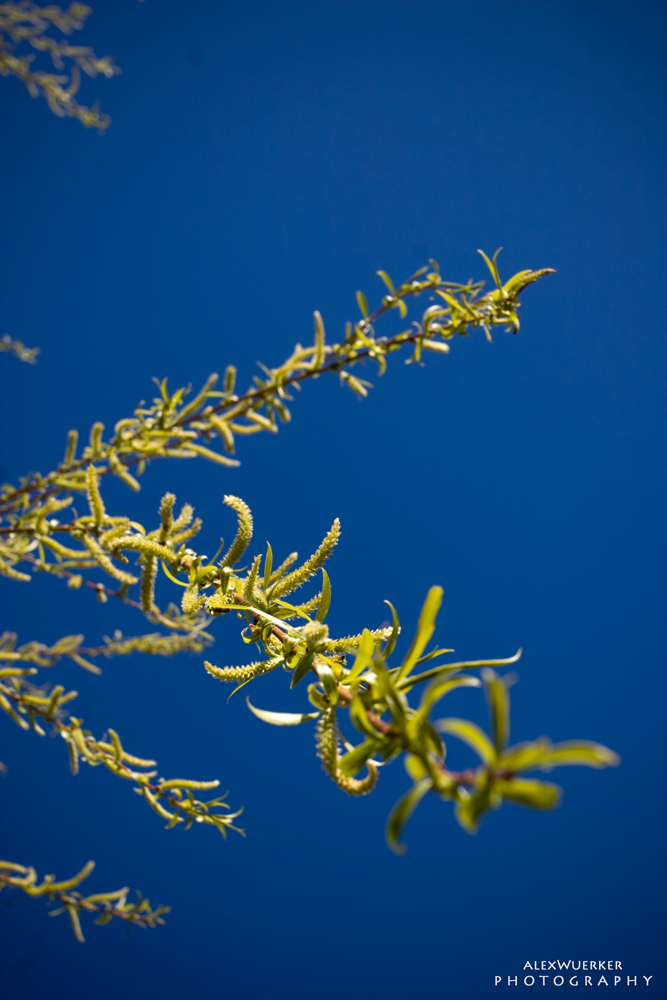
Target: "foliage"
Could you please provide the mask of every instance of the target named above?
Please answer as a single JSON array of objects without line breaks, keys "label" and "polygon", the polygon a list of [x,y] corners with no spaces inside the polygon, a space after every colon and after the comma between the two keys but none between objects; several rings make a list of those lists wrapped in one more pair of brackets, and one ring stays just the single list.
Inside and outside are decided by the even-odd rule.
[{"label": "foliage", "polygon": [[20,360],[32,364],[36,363],[36,355],[40,353],[40,348],[28,348],[18,339],[12,339],[9,335],[5,334],[0,339],[0,352],[8,352],[13,354]]},{"label": "foliage", "polygon": [[50,902],[61,903],[60,908],[49,912],[52,917],[67,911],[75,937],[83,944],[84,940],[79,917],[82,911],[99,915],[95,923],[102,925],[108,923],[115,917],[142,928],[153,927],[165,923],[161,916],[170,911],[170,907],[158,906],[155,910],[151,909],[149,900],[143,898],[138,891],[136,903],[127,903],[128,887],[106,893],[99,893],[85,897],[75,890],[91,873],[96,863],[89,861],[79,873],[70,879],[62,882],[56,882],[54,875],[46,875],[41,884],[37,884],[37,875],[34,868],[8,862],[0,861],[0,890],[6,887],[18,888],[31,897],[46,896]]},{"label": "foliage", "polygon": [[[552,270],[522,271],[502,285],[495,257],[486,260],[496,288],[484,294],[481,284],[444,281],[434,260],[396,288],[387,274],[379,271],[388,293],[372,314],[362,293],[356,294],[362,318],[347,324],[343,341],[328,345],[321,316],[316,311],[314,344],[297,346],[284,364],[264,372],[244,394],[235,394],[236,370],[229,365],[220,390],[214,373],[189,402],[185,388],[170,392],[163,378],[156,400],[115,424],[114,435],[105,441],[103,424],[95,423],[79,458],[77,431],[69,431],[63,462],[53,472],[28,474],[18,485],[5,484],[0,491],[0,573],[20,583],[31,579],[25,568],[67,580],[69,588],[90,587],[104,603],[110,595],[138,609],[150,623],[170,630],[126,639],[118,632],[101,647],[84,647],[82,635],[67,636],[50,647],[35,641],[17,648],[13,632],[0,636],[0,705],[18,726],[43,734],[42,722],[50,724],[67,742],[73,774],[81,761],[135,782],[135,791],[172,827],[183,821],[215,825],[224,836],[241,810],[231,813],[223,798],[201,803],[191,793],[220,783],[156,778],[155,762],[127,754],[113,728],[99,741],[65,708],[77,695],[61,687],[36,686],[28,678],[66,656],[87,670],[100,671],[87,657],[125,655],[135,650],[159,656],[211,647],[213,636],[205,630],[217,617],[237,616],[245,643],[257,647],[258,657],[243,666],[203,665],[213,679],[236,684],[232,694],[259,676],[281,668],[290,676],[290,689],[310,677],[307,694],[311,710],[287,713],[247,706],[261,721],[281,727],[314,722],[317,752],[326,773],[347,795],[366,795],[376,786],[380,769],[401,756],[413,785],[392,810],[386,829],[387,843],[400,854],[403,827],[427,792],[453,802],[457,822],[474,834],[484,816],[506,802],[540,810],[555,808],[561,796],[558,786],[524,775],[571,763],[600,768],[619,763],[616,754],[599,744],[581,740],[553,745],[546,737],[509,747],[509,693],[515,675],[495,672],[520,658],[450,663],[442,659],[452,650],[429,648],[442,596],[439,586],[429,589],[410,648],[398,664],[394,653],[401,626],[392,604],[392,625],[334,638],[326,622],[333,590],[324,565],[341,537],[337,518],[314,553],[300,565],[293,551],[275,568],[272,546],[247,560],[253,534],[252,512],[241,498],[228,494],[222,502],[237,515],[235,538],[210,557],[192,547],[202,524],[186,502],[177,513],[174,494],[163,496],[155,528],[106,511],[101,485],[105,475],[116,475],[133,491],[152,458],[204,458],[229,468],[239,464],[234,455],[237,436],[276,430],[289,417],[290,390],[331,371],[358,396],[366,396],[369,385],[350,371],[362,360],[375,359],[382,375],[388,355],[409,345],[409,362],[420,362],[425,351],[448,353],[451,339],[482,328],[489,340],[494,326],[518,332],[518,296],[525,287]],[[489,735],[469,720],[431,715],[448,693],[462,687],[481,688],[489,707]],[[394,308],[405,318],[408,299],[427,293],[431,303],[411,328],[389,338],[376,335],[375,321]],[[459,772],[448,769],[444,736],[463,740],[479,757],[479,766]],[[160,566],[171,588],[181,587],[180,605],[157,606],[155,584]],[[342,711],[363,740],[355,745],[340,734]],[[321,573],[321,590],[306,599],[291,596]],[[88,511],[81,516],[72,508],[75,494],[85,497]],[[219,438],[223,453],[209,446]]]},{"label": "foliage", "polygon": [[[110,116],[100,113],[98,103],[89,108],[75,100],[81,83],[80,71],[93,78],[101,74],[110,79],[121,72],[110,55],[99,59],[91,48],[71,45],[68,38],[75,30],[81,30],[92,9],[75,1],[64,11],[57,6],[40,7],[31,0],[7,0],[0,4],[0,75],[16,77],[23,82],[33,98],[43,96],[52,112],[60,117],[75,117],[86,127],[95,127],[101,135],[111,124]],[[15,49],[23,43],[40,52],[48,53],[55,68],[62,71],[66,68],[65,60],[70,59],[69,76],[31,69],[36,54],[15,54]],[[53,28],[66,37],[56,40],[46,33]]]}]

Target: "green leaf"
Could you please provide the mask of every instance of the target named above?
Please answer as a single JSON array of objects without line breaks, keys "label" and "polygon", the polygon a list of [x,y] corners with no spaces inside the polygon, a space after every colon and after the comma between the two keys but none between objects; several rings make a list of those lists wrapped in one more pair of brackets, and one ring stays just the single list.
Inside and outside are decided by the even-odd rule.
[{"label": "green leaf", "polygon": [[345,678],[346,683],[355,680],[369,666],[373,659],[374,651],[374,640],[372,635],[368,629],[364,629],[360,640],[356,657],[350,672]]},{"label": "green leaf", "polygon": [[404,760],[404,765],[407,772],[414,782],[418,782],[424,778],[428,777],[428,770],[420,757],[415,754],[407,753]]},{"label": "green leaf", "polygon": [[496,261],[499,254],[503,248],[499,248],[495,253],[491,261],[486,254],[482,250],[478,250],[484,259],[493,277],[499,291],[503,292],[502,284],[501,283]]},{"label": "green leaf", "polygon": [[421,726],[420,739],[423,745],[438,758],[444,759],[445,755],[445,748],[442,739],[430,722],[425,720]]},{"label": "green leaf", "polygon": [[330,705],[335,705],[338,701],[338,683],[329,665],[320,660],[316,667],[316,671],[325,689],[326,694],[329,700]]},{"label": "green leaf", "polygon": [[548,767],[572,765],[581,765],[598,768],[609,766],[618,766],[620,758],[615,752],[602,745],[587,741],[568,741],[553,745],[544,762],[543,767]]},{"label": "green leaf", "polygon": [[367,302],[366,298],[361,291],[357,291],[356,296],[357,302],[359,306],[361,312],[364,318],[367,318],[369,314]]},{"label": "green leaf", "polygon": [[240,610],[250,614],[250,612],[272,623],[277,625],[282,629],[287,629],[293,638],[300,639],[302,635],[290,623],[282,621],[262,610],[248,604],[243,605],[239,604],[220,605],[226,610]]},{"label": "green leaf", "polygon": [[397,677],[398,682],[407,676],[422,654],[432,635],[435,627],[435,620],[442,601],[443,589],[437,586],[430,588],[420,614],[416,633],[408,653],[399,670]]},{"label": "green leaf", "polygon": [[517,772],[534,770],[542,767],[553,747],[549,739],[541,738],[533,742],[524,742],[509,748],[503,752],[498,761],[498,766],[500,770],[511,772]]},{"label": "green leaf", "polygon": [[330,705],[323,695],[318,691],[315,684],[310,684],[308,687],[308,695],[310,702],[323,711],[330,709]]},{"label": "green leaf", "polygon": [[316,617],[316,621],[323,622],[325,618],[329,608],[331,597],[331,587],[329,578],[326,570],[322,568],[323,579],[322,594]]},{"label": "green leaf", "polygon": [[455,718],[448,718],[435,721],[434,726],[439,732],[456,736],[473,749],[484,763],[489,766],[494,765],[497,759],[495,749],[488,737],[481,728],[471,721]]},{"label": "green leaf", "polygon": [[301,714],[289,713],[282,713],[262,710],[255,707],[250,703],[249,698],[246,697],[246,702],[249,708],[254,715],[263,721],[276,726],[294,726],[318,718],[321,713],[317,712]]},{"label": "green leaf", "polygon": [[372,725],[369,719],[364,705],[359,694],[355,694],[352,700],[349,711],[351,720],[358,730],[368,736],[377,738],[377,732]]},{"label": "green leaf", "polygon": [[549,810],[557,807],[560,803],[561,790],[557,785],[536,780],[518,779],[497,779],[494,783],[494,787],[503,799],[525,807],[542,810]]},{"label": "green leaf", "polygon": [[273,565],[273,557],[271,544],[267,542],[267,551],[265,561],[265,567],[263,579],[263,588],[266,593],[269,586]]},{"label": "green leaf", "polygon": [[379,739],[367,739],[365,743],[361,744],[350,751],[341,758],[339,762],[339,769],[346,777],[354,777],[363,767],[369,759],[377,753],[382,745],[383,741]]},{"label": "green leaf", "polygon": [[379,270],[376,273],[383,281],[391,294],[393,295],[395,290],[391,279],[385,271]]},{"label": "green leaf", "polygon": [[507,692],[508,682],[507,678],[502,678],[491,669],[482,669],[482,675],[489,712],[491,733],[498,754],[507,746],[510,726],[509,715],[509,697]]},{"label": "green leaf", "polygon": [[406,716],[404,704],[399,693],[395,687],[383,661],[375,662],[376,683],[381,695],[386,702],[395,724],[403,734],[406,729]]},{"label": "green leaf", "polygon": [[[309,615],[304,612],[294,605],[280,599],[272,598],[270,606],[273,607],[277,605],[286,610],[280,612],[276,611],[276,614],[286,615],[284,617],[294,617],[298,616],[310,621],[312,620]],[[290,610],[294,614],[289,614]]]},{"label": "green leaf", "polygon": [[453,652],[453,649],[441,649],[436,646],[433,650],[419,658],[416,665],[426,662],[440,655]]},{"label": "green leaf", "polygon": [[481,682],[477,678],[466,675],[452,679],[442,680],[435,679],[423,693],[419,710],[417,715],[421,715],[425,718],[430,708],[438,702],[451,691],[457,688],[464,687],[481,687]]},{"label": "green leaf", "polygon": [[419,781],[397,802],[388,819],[386,827],[386,838],[390,847],[395,853],[400,855],[405,853],[408,846],[399,842],[402,831],[405,825],[426,793],[431,790],[432,784],[430,779],[424,778]]},{"label": "green leaf", "polygon": [[390,607],[392,614],[393,625],[392,632],[387,641],[383,651],[383,655],[387,660],[393,652],[395,647],[398,635],[400,631],[400,625],[397,613],[393,606],[389,601],[385,600],[384,603]]},{"label": "green leaf", "polygon": [[314,652],[307,652],[300,660],[294,671],[291,681],[290,688],[294,687],[303,679],[313,666],[315,654]]},{"label": "green leaf", "polygon": [[472,834],[476,833],[481,819],[485,813],[498,808],[502,801],[499,795],[494,792],[490,783],[471,794],[467,793],[464,789],[459,789],[459,799],[456,806],[455,815],[458,822],[466,831]]},{"label": "green leaf", "polygon": [[536,741],[521,743],[509,748],[499,757],[498,769],[509,772],[522,772],[540,769],[546,771],[558,766],[570,766],[581,765],[599,769],[608,766],[617,766],[620,761],[618,755],[605,746],[589,741],[569,741],[553,745],[549,739],[543,737]]},{"label": "green leaf", "polygon": [[399,687],[402,691],[407,691],[415,685],[434,678],[466,669],[473,669],[483,667],[504,666],[515,663],[520,657],[523,651],[520,648],[514,656],[506,659],[487,661],[468,661],[449,664],[445,664],[439,667],[435,667],[418,675],[414,675],[401,681]]}]

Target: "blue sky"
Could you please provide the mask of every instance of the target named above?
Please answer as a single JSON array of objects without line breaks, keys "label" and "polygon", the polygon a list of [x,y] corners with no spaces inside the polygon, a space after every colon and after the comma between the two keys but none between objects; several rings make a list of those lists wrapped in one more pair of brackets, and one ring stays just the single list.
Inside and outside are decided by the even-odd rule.
[{"label": "blue sky", "polygon": [[[206,548],[234,529],[221,495],[238,493],[254,508],[257,546],[309,554],[337,515],[344,535],[332,562],[332,630],[345,635],[386,620],[385,597],[397,605],[407,640],[429,585],[446,589],[436,640],[470,659],[525,651],[513,697],[513,738],[595,738],[622,754],[618,770],[565,769],[554,776],[565,790],[562,809],[544,816],[505,806],[472,839],[457,826],[446,803],[425,801],[407,828],[408,854],[397,859],[382,840],[385,816],[408,782],[400,764],[387,768],[373,796],[352,802],[320,771],[310,730],[282,731],[261,724],[192,658],[109,660],[100,679],[63,663],[49,677],[80,691],[77,710],[96,733],[114,725],[134,752],[159,759],[161,772],[221,778],[233,805],[245,805],[246,840],[201,829],[167,832],[125,785],[94,769],[71,777],[64,747],[3,724],[2,856],[65,876],[95,857],[95,890],[128,884],[174,907],[164,928],[123,938],[116,928],[89,928],[85,948],[38,902],[0,897],[5,997],[85,997],[212,995],[254,1000],[440,996],[471,1000],[491,996],[494,975],[513,976],[535,958],[612,959],[664,991],[664,551],[664,5],[653,2],[214,2],[210,0],[98,0],[80,42],[115,56],[123,76],[84,82],[81,101],[100,100],[114,122],[103,138],[56,117],[11,79],[2,80],[2,331],[42,348],[37,366],[0,357],[2,479],[55,466],[69,428],[113,423],[153,394],[152,375],[194,385],[233,362],[245,386],[261,361],[272,366],[312,335],[312,311],[320,309],[332,340],[356,314],[355,290],[380,300],[379,267],[401,280],[432,256],[453,281],[488,277],[476,250],[502,247],[501,274],[550,265],[559,272],[524,293],[521,334],[463,339],[419,368],[394,355],[384,378],[362,371],[376,386],[362,403],[332,379],[305,386],[278,437],[260,435],[241,443],[238,471],[193,462],[153,464],[137,497],[109,483],[108,506],[148,523],[167,488],[196,505]],[[2,580],[2,627],[45,642],[79,630],[91,644],[118,628],[131,635],[146,629],[136,614],[38,577],[26,586]],[[252,684],[253,703],[277,710],[301,710],[306,701],[275,673]],[[231,623],[216,621],[213,663],[242,663],[247,655]],[[452,694],[451,713],[483,719],[478,693]]]}]

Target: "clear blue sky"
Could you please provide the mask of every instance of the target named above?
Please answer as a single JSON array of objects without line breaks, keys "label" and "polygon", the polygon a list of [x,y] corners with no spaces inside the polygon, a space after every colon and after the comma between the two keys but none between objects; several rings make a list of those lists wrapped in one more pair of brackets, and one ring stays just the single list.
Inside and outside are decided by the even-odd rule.
[{"label": "clear blue sky", "polygon": [[[393,361],[362,403],[332,380],[306,386],[281,434],[243,441],[236,472],[193,462],[153,465],[137,497],[110,483],[108,506],[149,522],[166,488],[196,505],[209,550],[234,529],[221,495],[241,494],[254,509],[259,552],[268,538],[277,553],[312,551],[336,514],[343,522],[343,539],[332,561],[332,629],[343,634],[383,623],[389,598],[409,632],[430,584],[446,588],[436,639],[463,657],[507,656],[523,645],[519,685],[513,689],[513,738],[594,738],[622,754],[618,770],[563,769],[554,776],[565,789],[563,808],[545,816],[505,806],[472,839],[455,824],[448,804],[426,800],[406,830],[409,853],[397,859],[382,841],[385,816],[408,781],[399,763],[386,770],[373,796],[352,802],[319,770],[310,729],[283,731],[262,725],[192,658],[110,660],[99,679],[63,663],[48,676],[80,691],[77,712],[96,733],[114,725],[133,752],[158,758],[161,773],[220,778],[234,805],[243,805],[247,840],[203,829],[167,831],[125,784],[94,768],[72,778],[61,742],[21,732],[2,717],[2,856],[64,877],[95,857],[94,891],[128,884],[174,907],[165,928],[144,933],[89,926],[85,947],[39,902],[0,896],[2,997],[116,1000],[207,995],[242,1000],[412,1000],[421,997],[481,1000],[494,995],[493,976],[519,974],[527,959],[619,959],[630,975],[653,975],[653,995],[664,995],[664,508],[665,20],[662,2],[619,2],[222,2],[214,0],[98,0],[81,42],[116,57],[124,75],[83,84],[83,103],[99,98],[114,122],[104,138],[55,117],[11,78],[0,80],[2,183],[1,331],[42,348],[37,367],[0,357],[2,479],[52,468],[61,457],[68,428],[113,423],[153,394],[152,375],[194,385],[233,362],[245,386],[261,361],[274,365],[312,334],[312,311],[320,308],[332,339],[356,313],[355,290],[380,299],[379,267],[401,280],[433,255],[452,280],[487,277],[476,250],[502,247],[501,274],[551,265],[559,272],[524,293],[521,335],[461,340],[421,368]],[[46,642],[79,630],[95,645],[103,634],[146,630],[137,614],[42,578],[25,585],[1,580],[2,626]],[[306,704],[276,673],[252,685],[254,703],[291,711]],[[247,655],[230,621],[217,622],[213,663],[242,663]],[[477,692],[453,694],[450,713],[482,719]]]}]

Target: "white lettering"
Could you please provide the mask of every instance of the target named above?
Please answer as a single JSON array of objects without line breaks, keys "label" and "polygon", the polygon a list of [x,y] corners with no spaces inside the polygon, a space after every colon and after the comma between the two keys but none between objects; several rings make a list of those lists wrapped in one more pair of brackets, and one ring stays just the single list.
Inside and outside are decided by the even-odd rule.
[{"label": "white lettering", "polygon": [[648,977],[644,975],[643,977],[646,981],[646,985],[648,986],[651,978],[653,978],[653,976],[648,976]]},{"label": "white lettering", "polygon": [[549,961],[548,968],[551,969],[555,969],[556,967],[556,962],[554,961]]},{"label": "white lettering", "polygon": [[500,976],[495,976],[495,981],[494,985],[497,986],[501,981],[502,977]]},{"label": "white lettering", "polygon": [[583,961],[582,966],[583,969],[586,970],[588,969],[588,963],[587,961]]},{"label": "white lettering", "polygon": [[532,969],[532,965],[531,965],[530,961],[527,961],[524,966],[523,969]]},{"label": "white lettering", "polygon": [[[543,970],[547,968],[546,962],[543,960],[541,963],[541,969]],[[537,965],[534,967],[537,968]]]},{"label": "white lettering", "polygon": [[618,971],[618,969],[622,969],[622,966],[620,961],[615,961],[615,967]]},{"label": "white lettering", "polygon": [[546,980],[549,978],[547,977],[549,976],[541,975],[538,977],[542,980],[542,984],[544,987]]},{"label": "white lettering", "polygon": [[621,981],[621,977],[619,976],[614,976],[614,986],[616,986]]},{"label": "white lettering", "polygon": [[559,971],[560,970],[565,969],[569,969],[571,962],[571,960],[567,962],[561,962],[559,959],[558,964]]},{"label": "white lettering", "polygon": [[581,963],[580,961],[576,962],[572,961],[572,970],[579,970],[581,967]]},{"label": "white lettering", "polygon": [[608,984],[606,978],[603,976],[601,976],[599,981],[597,985],[599,986],[604,983],[605,986],[609,985]]},{"label": "white lettering", "polygon": [[[508,986],[513,984],[512,983],[511,977],[508,976]],[[518,977],[514,977],[514,985],[518,985]]]},{"label": "white lettering", "polygon": [[578,978],[576,977],[571,977],[568,983],[572,986],[578,986]]},{"label": "white lettering", "polygon": [[524,977],[524,983],[526,986],[530,986],[534,985],[535,981],[535,977],[531,975],[529,976]]},{"label": "white lettering", "polygon": [[596,969],[597,969],[597,966],[595,961],[590,961],[589,966],[591,970]]},{"label": "white lettering", "polygon": [[[564,977],[560,976],[555,976],[553,981],[555,986],[562,986],[564,983]],[[560,980],[560,982],[557,981]]]},{"label": "white lettering", "polygon": [[[637,985],[637,976],[633,977],[633,984],[636,985]],[[627,985],[630,985],[631,979],[631,978],[629,975],[627,978]]]},{"label": "white lettering", "polygon": [[590,976],[586,976],[585,979],[585,985],[588,986],[593,986],[592,981]]}]

